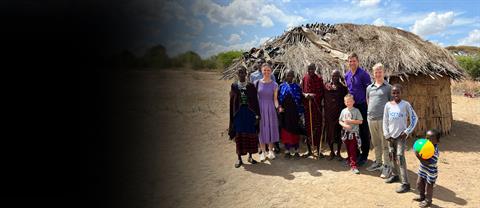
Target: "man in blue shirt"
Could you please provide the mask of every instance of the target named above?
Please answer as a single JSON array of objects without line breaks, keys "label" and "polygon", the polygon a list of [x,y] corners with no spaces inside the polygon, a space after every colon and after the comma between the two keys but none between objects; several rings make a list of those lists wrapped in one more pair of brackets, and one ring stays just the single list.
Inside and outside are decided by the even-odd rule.
[{"label": "man in blue shirt", "polygon": [[[258,59],[256,63],[256,67],[253,67],[259,69],[257,70],[250,74],[250,82],[253,83],[257,80],[259,80],[263,78],[263,75],[261,71],[261,65],[266,62],[262,59]],[[271,80],[275,81],[276,83],[276,79],[273,73],[271,75]]]},{"label": "man in blue shirt", "polygon": [[[353,53],[348,56],[348,60],[349,70],[345,75],[345,80],[350,94],[354,96],[355,103],[354,107],[359,109],[361,113],[363,118],[367,118],[367,114],[366,91],[367,87],[372,83],[370,76],[367,71],[359,67],[359,62],[357,53]],[[361,154],[359,154],[358,161],[357,165],[361,166],[365,164],[367,160],[370,147],[370,137],[368,123],[365,119],[364,121],[360,126],[360,136],[362,144],[361,149]]]}]

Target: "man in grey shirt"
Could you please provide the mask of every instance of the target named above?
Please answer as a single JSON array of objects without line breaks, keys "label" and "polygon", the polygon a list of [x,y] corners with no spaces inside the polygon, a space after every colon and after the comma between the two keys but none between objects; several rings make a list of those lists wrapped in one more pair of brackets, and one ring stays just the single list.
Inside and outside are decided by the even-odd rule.
[{"label": "man in grey shirt", "polygon": [[371,166],[366,169],[369,171],[382,170],[380,177],[384,178],[388,178],[391,172],[388,167],[392,167],[391,166],[388,154],[388,145],[383,135],[383,118],[384,108],[386,103],[391,100],[391,86],[384,79],[384,68],[381,63],[377,63],[377,64],[373,66],[374,79],[374,83],[369,85],[366,90],[366,100],[368,105],[367,118],[369,125],[369,129],[373,146],[375,150],[375,162]]}]

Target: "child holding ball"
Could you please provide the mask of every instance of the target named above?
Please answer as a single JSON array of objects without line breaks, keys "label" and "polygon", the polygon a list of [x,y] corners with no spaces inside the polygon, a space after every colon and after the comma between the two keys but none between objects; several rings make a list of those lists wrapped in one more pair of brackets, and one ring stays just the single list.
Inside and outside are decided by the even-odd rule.
[{"label": "child holding ball", "polygon": [[420,207],[428,207],[432,205],[433,187],[435,182],[438,174],[437,165],[438,158],[439,156],[438,145],[440,138],[440,134],[437,130],[433,129],[426,132],[426,139],[433,143],[435,149],[434,154],[431,158],[427,159],[423,159],[419,154],[419,153],[415,151],[415,156],[419,159],[420,163],[419,169],[418,171],[417,188],[419,192],[419,196],[413,199],[414,200],[420,202]]}]

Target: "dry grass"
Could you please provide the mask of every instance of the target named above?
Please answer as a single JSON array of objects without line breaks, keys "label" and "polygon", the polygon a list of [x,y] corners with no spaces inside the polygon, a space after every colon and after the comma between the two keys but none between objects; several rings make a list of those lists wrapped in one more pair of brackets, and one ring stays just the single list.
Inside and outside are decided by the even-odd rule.
[{"label": "dry grass", "polygon": [[459,82],[453,81],[451,87],[453,95],[454,94],[462,94],[462,95],[466,93],[475,94],[477,98],[479,95],[480,97],[480,82],[478,81],[468,80],[464,80]]}]

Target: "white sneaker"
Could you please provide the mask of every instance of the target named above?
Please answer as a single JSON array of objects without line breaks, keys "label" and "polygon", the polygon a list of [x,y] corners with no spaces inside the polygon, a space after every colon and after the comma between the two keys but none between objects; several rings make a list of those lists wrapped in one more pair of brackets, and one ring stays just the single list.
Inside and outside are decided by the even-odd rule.
[{"label": "white sneaker", "polygon": [[266,160],[265,156],[265,152],[262,152],[260,155],[260,162],[264,162]]},{"label": "white sneaker", "polygon": [[275,160],[275,155],[273,151],[269,151],[268,156],[268,158],[273,160],[274,158]]},{"label": "white sneaker", "polygon": [[353,168],[355,169],[352,169],[352,172],[355,174],[360,174],[360,172],[357,168]]},{"label": "white sneaker", "polygon": [[371,166],[367,168],[367,172],[368,171],[372,172],[378,170],[382,170],[382,164],[380,163],[375,162],[371,164]]},{"label": "white sneaker", "polygon": [[381,178],[385,179],[390,177],[392,173],[392,171],[391,167],[390,167],[386,165],[384,165],[382,169],[382,172],[380,176]]}]

